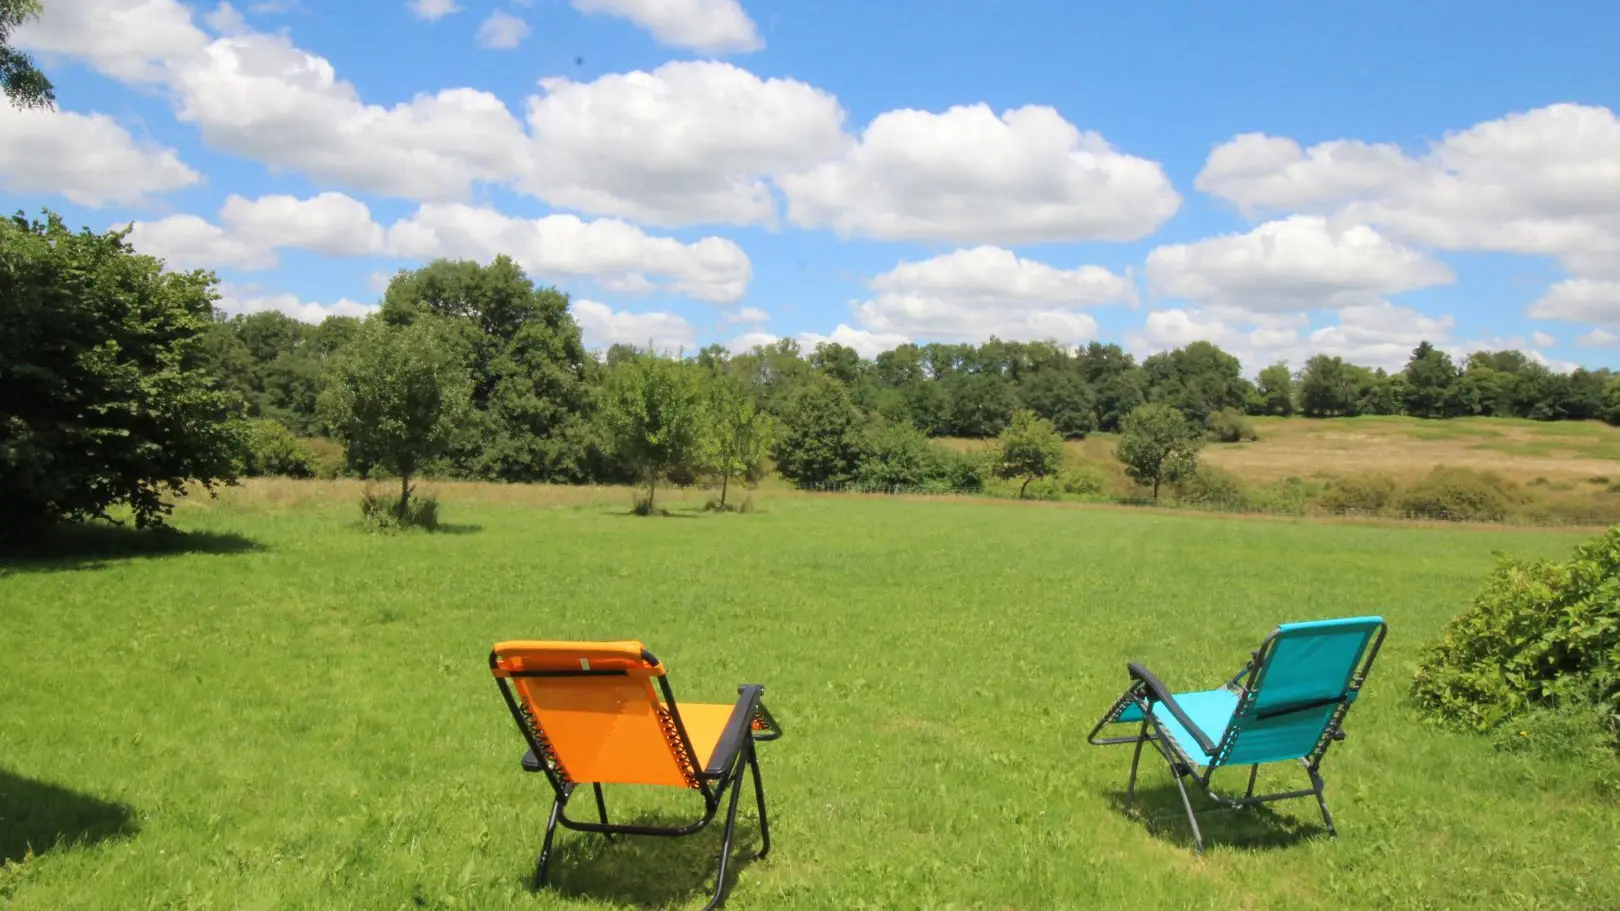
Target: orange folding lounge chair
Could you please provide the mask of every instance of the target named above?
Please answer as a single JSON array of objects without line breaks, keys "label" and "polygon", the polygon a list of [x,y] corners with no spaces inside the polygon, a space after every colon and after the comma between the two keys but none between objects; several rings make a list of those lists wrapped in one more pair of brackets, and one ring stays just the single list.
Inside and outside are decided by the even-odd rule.
[{"label": "orange folding lounge chair", "polygon": [[[724,904],[726,864],[731,851],[744,768],[752,772],[762,844],[757,857],[766,857],[770,846],[765,800],[754,743],[778,738],[782,732],[762,702],[763,685],[741,685],[735,704],[677,703],[662,664],[638,641],[586,642],[513,640],[496,644],[489,657],[490,669],[530,750],[521,758],[524,771],[543,772],[556,793],[534,875],[536,889],[545,885],[556,826],[604,834],[683,836],[702,830],[714,817],[727,790],[731,791],[715,889],[708,909]],[[705,803],[702,817],[686,825],[665,827],[609,823],[601,785],[611,783],[661,785],[697,790]],[[599,823],[569,819],[565,809],[578,786],[589,783],[593,789]]]}]

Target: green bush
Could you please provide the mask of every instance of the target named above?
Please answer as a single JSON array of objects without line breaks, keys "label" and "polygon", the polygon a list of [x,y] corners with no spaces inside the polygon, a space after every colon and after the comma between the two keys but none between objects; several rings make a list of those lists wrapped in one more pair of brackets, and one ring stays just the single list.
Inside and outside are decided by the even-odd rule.
[{"label": "green bush", "polygon": [[1466,469],[1437,467],[1430,474],[1401,493],[1393,502],[1392,508],[1396,513],[1412,518],[1425,518],[1455,521],[1498,522],[1504,520],[1523,497],[1516,485],[1490,472],[1478,472]]},{"label": "green bush", "polygon": [[1375,515],[1381,513],[1395,499],[1396,485],[1388,476],[1367,474],[1347,477],[1337,480],[1315,500],[1314,505],[1318,511],[1338,515]]},{"label": "green bush", "polygon": [[1520,561],[1502,556],[1468,609],[1448,623],[1441,640],[1422,651],[1411,695],[1422,710],[1441,721],[1484,731],[1537,709],[1594,710],[1609,716],[1620,714],[1620,528],[1619,524],[1577,547],[1569,561]]},{"label": "green bush", "polygon": [[261,419],[250,422],[248,451],[242,471],[247,476],[283,476],[301,478],[313,477],[316,473],[316,457],[308,446],[283,425],[275,420]]},{"label": "green bush", "polygon": [[1232,408],[1225,408],[1210,415],[1206,424],[1209,437],[1213,440],[1224,443],[1233,443],[1258,440],[1258,435],[1251,421],[1243,412]]},{"label": "green bush", "polygon": [[314,437],[300,440],[312,454],[314,477],[325,480],[335,479],[349,473],[345,452],[342,446],[335,441],[320,437]]},{"label": "green bush", "polygon": [[931,440],[910,423],[883,423],[869,428],[862,434],[855,481],[862,486],[881,487],[921,488],[940,491],[981,488],[984,476],[983,459],[945,448]]},{"label": "green bush", "polygon": [[1248,489],[1246,494],[1249,508],[1256,511],[1276,515],[1302,515],[1306,513],[1312,501],[1321,492],[1319,487],[1297,478],[1292,477]]},{"label": "green bush", "polygon": [[396,495],[379,493],[369,488],[362,492],[360,505],[365,526],[374,531],[395,531],[408,528],[419,528],[430,531],[438,529],[438,501],[434,496],[418,494],[412,496],[407,507],[401,511],[401,498]]},{"label": "green bush", "polygon": [[1231,510],[1245,509],[1248,505],[1247,492],[1242,482],[1235,474],[1208,464],[1199,464],[1195,471],[1177,480],[1173,486],[1176,500],[1181,503]]},{"label": "green bush", "polygon": [[1102,470],[1091,464],[1087,463],[1074,466],[1062,472],[1059,478],[1058,485],[1063,493],[1078,496],[1095,496],[1103,494],[1107,486],[1107,479]]}]

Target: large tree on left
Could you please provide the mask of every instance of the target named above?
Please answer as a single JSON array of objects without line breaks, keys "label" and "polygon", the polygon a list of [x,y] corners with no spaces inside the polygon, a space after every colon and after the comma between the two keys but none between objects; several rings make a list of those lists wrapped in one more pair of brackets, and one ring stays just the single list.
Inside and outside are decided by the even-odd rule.
[{"label": "large tree on left", "polygon": [[54,107],[54,89],[48,78],[41,72],[28,55],[14,49],[11,45],[12,31],[29,18],[39,15],[43,6],[39,0],[0,0],[0,87],[11,104],[23,108]]},{"label": "large tree on left", "polygon": [[139,528],[159,524],[172,507],[162,496],[195,481],[211,492],[217,483],[233,481],[246,450],[247,426],[240,416],[240,397],[217,387],[204,365],[203,338],[213,314],[215,276],[206,271],[168,272],[157,259],[135,253],[125,242],[125,232],[70,232],[55,213],[34,222],[20,214],[0,222],[0,533],[25,534],[57,520],[105,517],[110,506],[128,505]]}]

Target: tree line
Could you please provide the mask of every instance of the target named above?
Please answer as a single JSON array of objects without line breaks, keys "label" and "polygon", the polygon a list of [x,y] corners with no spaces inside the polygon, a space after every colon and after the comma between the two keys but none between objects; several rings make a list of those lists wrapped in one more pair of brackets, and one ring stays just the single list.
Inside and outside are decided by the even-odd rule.
[{"label": "tree line", "polygon": [[[1159,427],[1160,462],[1173,474],[1192,438],[1236,439],[1250,433],[1244,415],[1410,414],[1436,419],[1468,414],[1620,422],[1620,381],[1609,370],[1554,372],[1515,351],[1477,352],[1461,364],[1426,342],[1393,374],[1318,354],[1297,373],[1271,364],[1251,383],[1233,355],[1203,341],[1137,360],[1117,345],[1095,342],[1077,349],[1050,342],[903,345],[868,360],[849,347],[825,342],[808,351],[789,339],[734,354],[714,344],[690,356],[616,344],[599,356],[587,350],[564,293],[536,282],[504,254],[487,263],[442,259],[392,276],[377,311],[363,319],[333,316],[313,326],[274,312],[228,316],[218,311],[211,271],[172,272],[126,245],[124,232],[69,231],[55,215],[33,222],[19,215],[0,224],[0,484],[5,520],[100,516],[111,503],[129,504],[141,524],[161,521],[164,491],[256,473],[308,474],[314,469],[308,438],[339,440],[344,473],[399,478],[404,511],[412,478],[425,475],[510,482],[642,484],[649,510],[660,482],[756,480],[768,465],[799,486],[863,484],[973,488],[992,475],[1015,478],[1051,441],[1131,428]],[[990,463],[933,443],[941,436],[1003,439]],[[1140,474],[1148,486],[1165,476]]]}]

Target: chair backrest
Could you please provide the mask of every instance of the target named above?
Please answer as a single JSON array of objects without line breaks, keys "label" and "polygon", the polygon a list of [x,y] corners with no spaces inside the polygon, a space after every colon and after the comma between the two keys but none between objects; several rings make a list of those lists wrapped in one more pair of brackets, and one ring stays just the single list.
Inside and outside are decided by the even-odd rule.
[{"label": "chair backrest", "polygon": [[1307,757],[1324,747],[1343,713],[1355,699],[1388,628],[1381,616],[1365,616],[1281,625],[1265,640],[1251,665],[1236,712],[1216,751],[1221,765],[1235,765],[1270,762]]},{"label": "chair backrest", "polygon": [[[665,785],[699,787],[691,746],[680,722],[661,664],[637,641],[591,642],[516,640],[497,643],[490,655],[491,672],[499,682],[513,715],[556,784],[585,782]],[[651,682],[658,677],[663,701]]]}]

